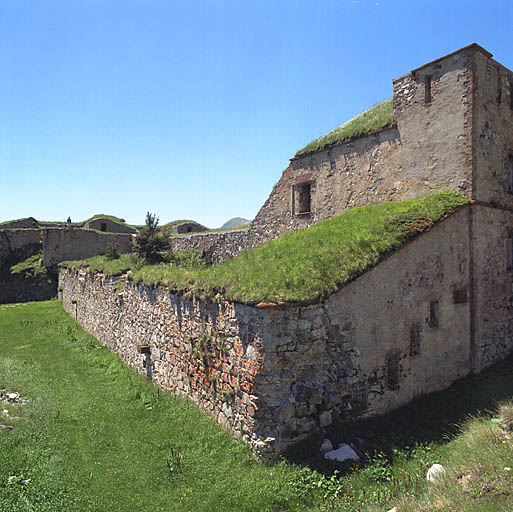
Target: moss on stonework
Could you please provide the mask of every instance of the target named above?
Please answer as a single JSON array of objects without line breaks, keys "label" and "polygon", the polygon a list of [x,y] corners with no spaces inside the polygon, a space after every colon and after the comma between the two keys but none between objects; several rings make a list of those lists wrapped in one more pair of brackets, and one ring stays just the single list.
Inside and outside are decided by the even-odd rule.
[{"label": "moss on stonework", "polygon": [[308,153],[322,149],[327,146],[339,143],[345,140],[371,132],[394,124],[393,106],[392,99],[389,99],[377,104],[321,137],[313,141],[297,152],[296,157],[302,156]]}]

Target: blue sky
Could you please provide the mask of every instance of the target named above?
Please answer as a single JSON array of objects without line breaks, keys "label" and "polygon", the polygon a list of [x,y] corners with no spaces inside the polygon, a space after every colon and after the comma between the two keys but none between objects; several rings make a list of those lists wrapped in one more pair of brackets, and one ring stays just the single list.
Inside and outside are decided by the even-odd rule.
[{"label": "blue sky", "polygon": [[392,96],[392,78],[475,41],[494,54],[494,58],[513,70],[513,2],[509,0],[432,0],[423,2],[396,0],[183,0],[60,0],[0,0],[0,178],[1,182],[0,221],[28,216],[44,220],[82,220],[98,212],[124,217],[129,223],[143,223],[147,210],[157,213],[162,224],[179,218],[192,218],[212,228],[235,216],[252,218],[259,210],[294,153],[304,145],[381,100]]}]

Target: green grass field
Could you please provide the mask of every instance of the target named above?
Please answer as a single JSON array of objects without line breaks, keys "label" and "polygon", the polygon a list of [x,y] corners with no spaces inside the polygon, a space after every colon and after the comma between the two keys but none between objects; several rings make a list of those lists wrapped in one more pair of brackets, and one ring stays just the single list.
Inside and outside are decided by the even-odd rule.
[{"label": "green grass field", "polygon": [[[384,511],[398,504],[399,512],[442,511],[504,511],[513,509],[513,431],[513,405],[502,406],[499,420],[485,411],[513,395],[513,359],[509,360],[476,377],[466,379],[445,392],[427,397],[389,416],[358,425],[354,431],[365,440],[368,455],[365,464],[346,468],[340,473],[333,473],[334,466],[313,457],[304,468],[284,460],[268,465],[256,462],[245,446],[235,440],[190,402],[162,391],[123,365],[118,359],[77,326],[56,301],[0,306],[0,390],[19,393],[28,402],[24,405],[6,405],[0,401],[0,424],[14,426],[14,430],[0,429],[0,512],[30,511],[256,511]],[[424,473],[433,462],[441,462],[447,469],[447,477],[436,486],[427,486]],[[459,430],[454,424],[464,424],[464,435],[456,436]],[[483,412],[478,419],[467,421],[468,415]]]}]

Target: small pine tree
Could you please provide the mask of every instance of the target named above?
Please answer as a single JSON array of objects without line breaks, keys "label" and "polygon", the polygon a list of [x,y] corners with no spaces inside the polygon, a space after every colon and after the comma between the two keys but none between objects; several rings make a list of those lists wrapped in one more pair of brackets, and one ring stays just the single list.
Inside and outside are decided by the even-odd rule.
[{"label": "small pine tree", "polygon": [[109,260],[113,260],[118,259],[121,257],[120,256],[117,245],[113,239],[111,238],[106,248],[106,252],[105,255],[108,261]]},{"label": "small pine tree", "polygon": [[168,237],[158,226],[159,219],[155,214],[151,214],[148,210],[146,217],[145,226],[137,233],[135,248],[138,256],[142,258],[148,263],[156,263],[162,260],[162,252],[168,249],[170,245]]}]

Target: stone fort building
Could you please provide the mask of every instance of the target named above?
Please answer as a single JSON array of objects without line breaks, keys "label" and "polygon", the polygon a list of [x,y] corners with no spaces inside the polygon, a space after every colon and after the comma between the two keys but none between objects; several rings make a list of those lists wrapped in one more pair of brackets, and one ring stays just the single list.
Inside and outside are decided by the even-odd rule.
[{"label": "stone fort building", "polygon": [[[237,232],[238,249],[257,246],[293,230],[301,229],[357,206],[413,198],[446,188],[456,189],[472,201],[318,304],[237,304],[221,299],[215,303],[186,298],[163,288],[150,288],[130,282],[129,276],[111,277],[70,268],[60,270],[63,306],[88,330],[141,373],[150,366],[156,384],[194,400],[260,455],[282,451],[339,420],[383,414],[421,394],[445,388],[470,372],[478,372],[512,351],[513,340],[513,73],[493,59],[491,53],[474,44],[424,65],[393,81],[393,121],[376,131],[295,155],[246,233]],[[122,293],[116,280],[128,280]],[[144,353],[136,347],[144,341],[148,345]]]}]

